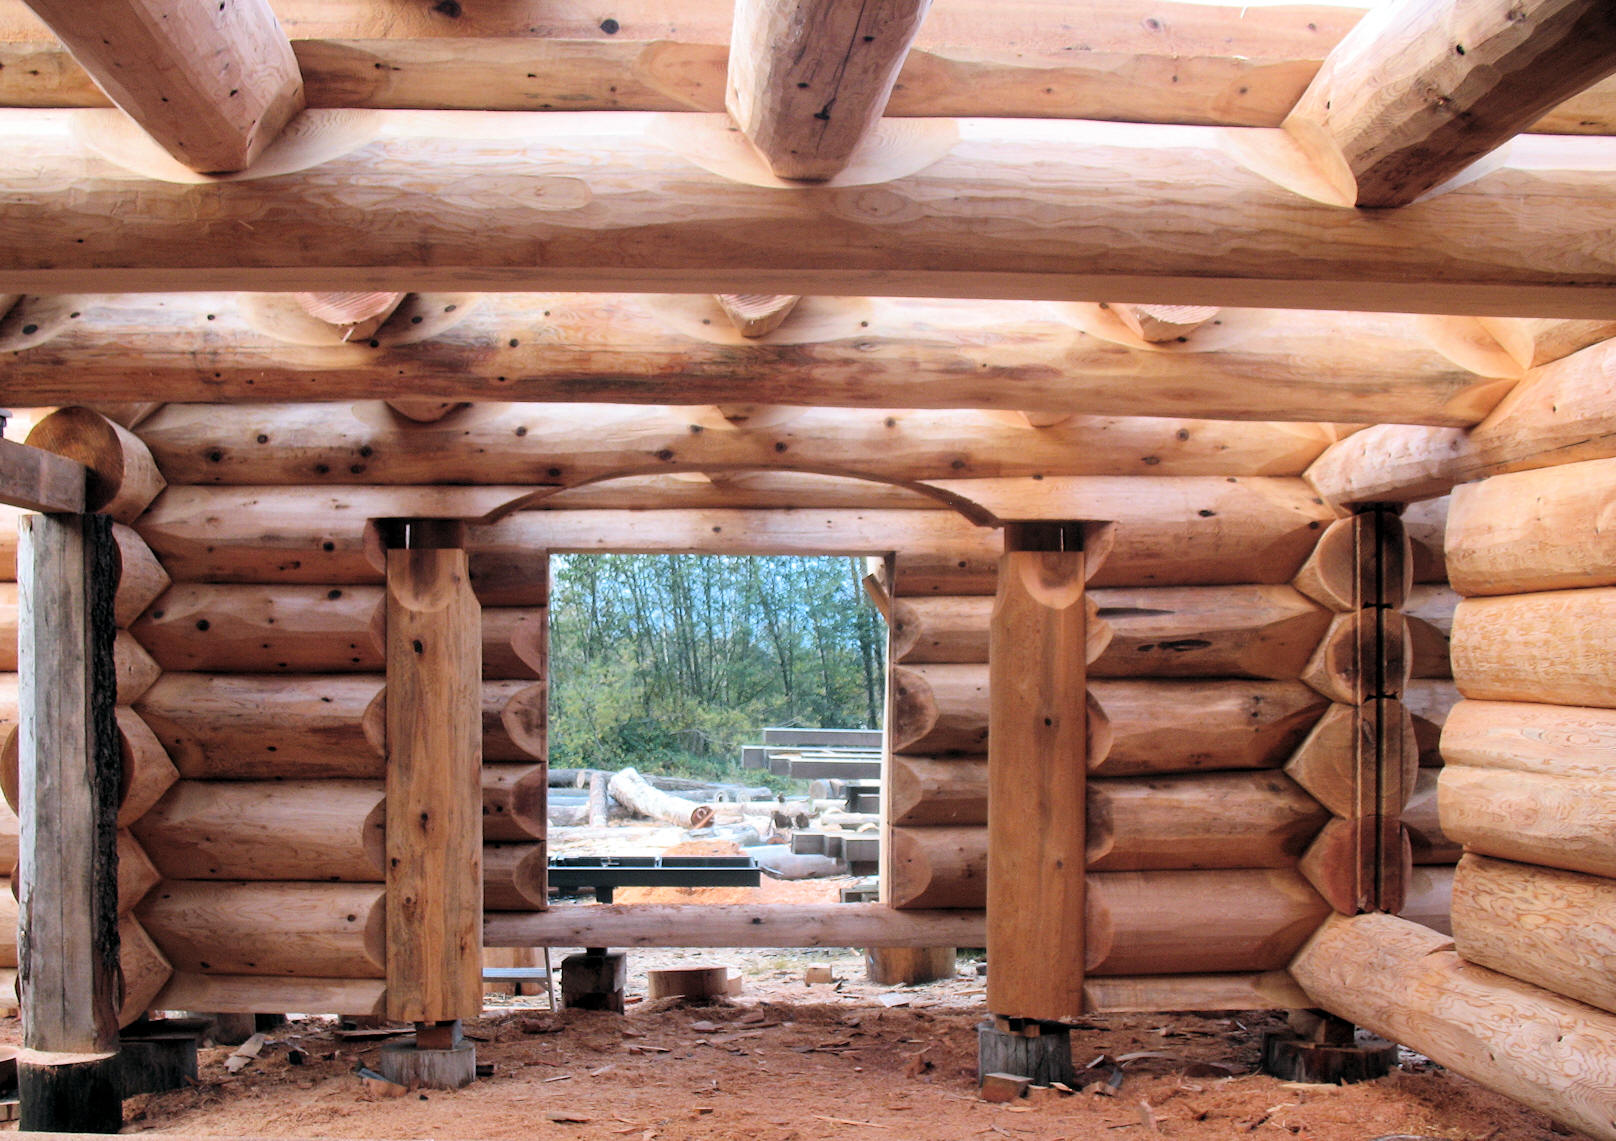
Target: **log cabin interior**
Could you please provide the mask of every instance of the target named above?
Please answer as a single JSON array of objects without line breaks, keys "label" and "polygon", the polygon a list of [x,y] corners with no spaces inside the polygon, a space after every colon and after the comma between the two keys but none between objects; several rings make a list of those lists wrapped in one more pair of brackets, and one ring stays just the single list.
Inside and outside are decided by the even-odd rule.
[{"label": "log cabin interior", "polygon": [[[117,1098],[105,1074],[121,1025],[152,1009],[374,1013],[417,1023],[422,1055],[456,1055],[455,1024],[481,1008],[481,947],[703,945],[987,946],[997,1034],[1124,1010],[1317,1009],[1383,1035],[1595,1137],[1616,1137],[1616,661],[1607,624],[1616,618],[1616,139],[1616,15],[1604,0],[1393,0],[1377,7],[1030,0],[520,0],[0,0],[0,403],[39,413],[0,443],[0,671],[12,859],[24,932],[0,953],[22,979],[24,1127],[116,1130]],[[866,553],[890,628],[883,900],[811,916],[763,911],[652,924],[625,908],[546,909],[543,875],[547,556],[551,552]]]}]

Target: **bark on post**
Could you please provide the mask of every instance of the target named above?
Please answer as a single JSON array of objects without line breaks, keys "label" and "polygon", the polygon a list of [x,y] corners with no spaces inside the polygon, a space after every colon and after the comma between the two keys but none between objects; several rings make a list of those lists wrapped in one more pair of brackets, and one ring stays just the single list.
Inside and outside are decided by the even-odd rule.
[{"label": "bark on post", "polygon": [[116,1133],[121,1125],[121,1090],[117,1075],[119,956],[116,837],[120,768],[113,657],[116,550],[107,516],[29,516],[21,518],[18,565],[23,671],[19,689],[20,893],[21,934],[19,986],[28,1059],[19,1063],[22,1129]]},{"label": "bark on post", "polygon": [[994,968],[989,980],[988,1007],[998,1016],[1050,1020],[1079,1016],[1083,1011],[1086,728],[1084,566],[1081,526],[1073,524],[1038,524],[1008,528],[991,633],[988,831],[988,953]]}]

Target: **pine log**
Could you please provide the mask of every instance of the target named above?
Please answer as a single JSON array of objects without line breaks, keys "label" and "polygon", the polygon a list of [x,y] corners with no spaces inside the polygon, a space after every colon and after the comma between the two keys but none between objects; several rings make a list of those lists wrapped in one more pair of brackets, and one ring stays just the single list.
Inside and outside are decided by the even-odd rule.
[{"label": "pine log", "polygon": [[[1410,614],[1405,617],[1407,636],[1407,666],[1409,677],[1445,679],[1451,678],[1450,637],[1441,625]],[[1446,624],[1451,625],[1452,610],[1447,610]],[[1456,601],[1456,595],[1448,601]]]},{"label": "pine log", "polygon": [[225,673],[379,673],[384,665],[383,647],[372,624],[382,599],[382,589],[373,586],[245,585],[182,583],[171,587],[134,626],[132,630],[165,670]]},{"label": "pine log", "polygon": [[1329,817],[1327,810],[1281,773],[1257,773],[1213,773],[1171,778],[1091,780],[1088,784],[1086,865],[1092,871],[1135,871],[1155,869],[1292,867]]},{"label": "pine log", "polygon": [[378,1016],[384,1014],[385,984],[381,979],[251,976],[192,972],[176,971],[152,1005],[161,1009],[197,1010],[224,1013],[283,1013],[289,1011],[322,1011],[341,1015]]},{"label": "pine log", "polygon": [[1448,568],[1455,589],[1464,595],[1509,595],[1616,584],[1616,545],[1601,524],[1616,500],[1616,459],[1600,459],[1499,475],[1454,489],[1448,524]]},{"label": "pine log", "polygon": [[546,676],[548,648],[548,607],[521,608],[489,608],[482,610],[483,657],[483,677],[489,679],[541,679]]},{"label": "pine log", "polygon": [[114,524],[113,537],[119,552],[119,578],[114,602],[116,623],[121,628],[129,628],[170,584],[170,577],[150,548],[134,529],[122,524]]},{"label": "pine log", "polygon": [[158,734],[182,776],[195,779],[263,780],[267,779],[376,778],[383,776],[383,728],[375,706],[384,686],[380,676],[317,675],[297,677],[167,673],[143,697],[136,708]]},{"label": "pine log", "polygon": [[656,789],[630,766],[615,773],[609,781],[608,790],[612,798],[642,816],[675,824],[683,828],[701,828],[712,819],[712,808]]},{"label": "pine log", "polygon": [[1091,733],[1090,776],[1139,776],[1225,769],[1278,768],[1292,754],[1330,703],[1300,682],[1153,680],[1138,681],[1096,680],[1089,688],[1102,713]]},{"label": "pine log", "polygon": [[1364,915],[1330,920],[1291,963],[1291,973],[1318,1006],[1386,1038],[1423,1053],[1439,1064],[1595,1137],[1615,1138],[1606,1091],[1616,1085],[1616,1017],[1462,960],[1447,937],[1392,915]]},{"label": "pine log", "polygon": [[118,907],[120,916],[127,916],[161,880],[161,875],[140,843],[128,829],[119,829],[117,833],[118,875]]},{"label": "pine log", "polygon": [[564,490],[545,500],[552,507],[569,510],[775,509],[951,510],[934,497],[897,484],[875,483],[858,478],[791,471],[733,470],[712,473],[697,481],[687,472],[626,477]]},{"label": "pine log", "polygon": [[[1286,774],[1336,816],[1351,818],[1375,815],[1383,810],[1376,796],[1376,737],[1389,743],[1383,747],[1384,781],[1388,786],[1395,779],[1397,788],[1412,791],[1417,780],[1419,748],[1411,715],[1400,702],[1382,699],[1362,706],[1331,704],[1284,766]],[[1400,800],[1386,807],[1400,810]]]},{"label": "pine log", "polygon": [[545,764],[493,762],[482,765],[483,810],[482,833],[485,842],[518,842],[543,838],[546,834],[547,775]]},{"label": "pine log", "polygon": [[377,885],[318,883],[254,883],[167,881],[152,892],[135,914],[176,970],[228,975],[256,974],[312,978],[385,978],[386,953],[384,892]]},{"label": "pine log", "polygon": [[118,630],[114,642],[114,664],[117,704],[121,706],[131,705],[147,692],[162,673],[162,669],[140,643],[128,631]]},{"label": "pine log", "polygon": [[546,845],[542,843],[485,844],[482,855],[483,880],[482,887],[483,910],[488,911],[521,911],[542,910],[547,907],[547,864]]},{"label": "pine log", "polygon": [[987,751],[989,718],[988,669],[987,665],[940,665],[895,668],[890,671],[891,710],[888,731],[891,752],[924,755],[982,755]]},{"label": "pine log", "polygon": [[1607,1011],[1616,1009],[1616,991],[1606,967],[1616,949],[1616,881],[1567,871],[1542,868],[1469,854],[1459,862],[1453,884],[1452,923],[1455,948],[1463,959]]},{"label": "pine log", "polygon": [[[142,717],[130,707],[120,705],[115,712],[119,738],[120,761],[122,769],[117,822],[119,827],[125,827],[145,814],[180,776],[163,745]],[[14,812],[20,810],[19,787],[19,730],[13,725],[0,748],[0,790]]]},{"label": "pine log", "polygon": [[1455,869],[1453,865],[1429,865],[1415,867],[1409,880],[1404,906],[1396,913],[1406,919],[1448,936],[1452,935],[1451,916],[1451,903]]},{"label": "pine log", "polygon": [[1616,336],[1616,321],[1596,319],[1588,320],[1526,319],[1520,322],[1533,341],[1532,365],[1538,366],[1560,359],[1585,348]]},{"label": "pine log", "polygon": [[123,915],[119,925],[119,966],[123,981],[122,998],[119,1013],[119,1026],[124,1027],[145,1015],[173,974],[173,969],[157,944],[132,915]]},{"label": "pine log", "polygon": [[1616,710],[1507,702],[1463,701],[1453,705],[1443,729],[1442,750],[1449,764],[1486,769],[1504,769],[1567,779],[1616,780]]},{"label": "pine log", "polygon": [[1407,834],[1398,827],[1397,817],[1372,815],[1353,818],[1331,817],[1299,861],[1298,870],[1337,913],[1349,915],[1364,911],[1383,910],[1395,913],[1402,910],[1413,870],[1412,851]]},{"label": "pine log", "polygon": [[1302,671],[1301,680],[1334,702],[1355,705],[1377,697],[1400,697],[1413,670],[1414,650],[1408,621],[1400,612],[1373,607],[1337,615]]},{"label": "pine log", "polygon": [[724,106],[778,178],[823,181],[841,172],[881,117],[901,67],[930,5],[930,0],[885,0],[853,9],[825,0],[792,0],[788,3],[751,0],[737,4],[733,26]]},{"label": "pine log", "polygon": [[126,429],[83,407],[65,407],[54,411],[36,423],[27,436],[27,444],[73,459],[92,471],[87,488],[87,507],[128,525],[141,515],[167,484],[144,443]]},{"label": "pine log", "polygon": [[[654,289],[667,292],[1013,296],[1030,300],[1128,296],[1155,304],[1293,305],[1410,311],[1434,304],[1461,314],[1506,309],[1527,316],[1605,317],[1599,294],[1611,267],[1577,238],[1611,224],[1616,198],[1592,172],[1610,161],[1604,139],[1523,137],[1490,170],[1446,194],[1441,209],[1404,213],[1395,229],[1328,204],[1330,189],[1283,132],[1023,119],[1008,138],[1002,123],[942,118],[878,124],[865,166],[842,177],[880,182],[885,209],[848,212],[842,186],[776,186],[726,116],[623,113],[592,120],[567,112],[306,112],[278,156],[277,177],[225,181],[205,218],[185,208],[196,191],[175,169],[118,117],[90,110],[30,121],[10,142],[18,161],[0,226],[0,288],[9,292],[146,291],[199,288],[326,292],[406,278],[417,290]],[[444,182],[498,188],[491,198],[446,202]],[[426,150],[435,154],[432,175],[402,180],[394,171]],[[1171,240],[1187,227],[1225,236],[1214,249]],[[386,203],[331,189],[365,186],[390,177]],[[1520,227],[1516,204],[1528,186],[1539,207],[1533,228]],[[364,211],[366,226],[332,225],[341,208]],[[1028,197],[1027,156],[1039,156],[1038,195]],[[1086,218],[1086,226],[1036,225],[1044,215]],[[271,215],[280,222],[241,242],[242,229]],[[118,219],[118,225],[86,229],[79,216]]]},{"label": "pine log", "polygon": [[1402,516],[1404,528],[1410,542],[1413,579],[1415,583],[1442,583],[1448,580],[1445,555],[1445,532],[1450,509],[1450,496],[1442,496],[1408,504],[1404,509]]},{"label": "pine log", "polygon": [[781,904],[637,905],[558,906],[545,912],[491,914],[484,922],[486,947],[716,947],[983,946],[986,938],[985,915],[979,910],[899,911],[880,903],[829,906]]},{"label": "pine log", "polygon": [[996,591],[998,554],[990,542],[973,543],[966,549],[955,548],[954,552],[934,551],[898,551],[893,557],[893,573],[889,589],[893,598],[940,596],[993,596]]},{"label": "pine log", "polygon": [[[1556,105],[1616,70],[1616,20],[1598,0],[1536,0],[1480,6],[1450,1],[1375,8],[1334,47],[1283,125],[1333,186],[1341,206],[1386,207],[1407,205],[1505,143]],[[1380,82],[1387,73],[1401,77],[1396,85]]]},{"label": "pine log", "polygon": [[85,406],[132,432],[148,418],[163,406],[163,401],[153,402],[94,402]]},{"label": "pine log", "polygon": [[1538,702],[1552,704],[1616,707],[1616,656],[1602,632],[1616,619],[1616,588],[1596,588],[1465,600],[1456,608],[1451,642],[1454,682],[1465,697],[1480,700]]},{"label": "pine log", "polygon": [[1438,679],[1412,679],[1405,687],[1402,702],[1413,717],[1415,737],[1421,766],[1438,767],[1442,764],[1440,741],[1449,712],[1460,700],[1459,692],[1451,681]]},{"label": "pine log", "polygon": [[886,897],[890,906],[900,909],[981,909],[987,906],[988,836],[987,828],[953,826],[945,827],[892,827],[884,844]]},{"label": "pine log", "polygon": [[1191,975],[1168,975],[1092,978],[1085,980],[1084,993],[1086,1009],[1093,1014],[1190,1010],[1199,1011],[1240,1010],[1286,1010],[1306,1008],[1310,1001],[1285,970],[1259,972]]},{"label": "pine log", "polygon": [[483,683],[483,756],[485,761],[530,761],[547,756],[547,682],[490,681]]},{"label": "pine log", "polygon": [[1439,770],[1423,769],[1418,772],[1414,794],[1401,813],[1401,822],[1409,834],[1413,860],[1416,865],[1449,864],[1456,862],[1463,853],[1463,845],[1451,839],[1443,832],[1440,821],[1438,790]]},{"label": "pine log", "polygon": [[0,891],[0,967],[9,968],[17,968],[19,960],[18,951],[19,933],[18,929],[19,907],[18,902],[11,890]]},{"label": "pine log", "polygon": [[212,781],[181,780],[133,828],[161,874],[172,880],[255,880],[383,882],[385,867],[383,786],[375,780]]},{"label": "pine log", "polygon": [[451,414],[468,406],[467,402],[455,401],[415,400],[407,398],[393,398],[386,402],[391,410],[408,420],[419,423],[435,423]]},{"label": "pine log", "polygon": [[780,327],[802,299],[796,295],[752,294],[716,294],[715,299],[738,332],[744,337],[751,339],[765,336]]},{"label": "pine log", "polygon": [[0,869],[13,868],[17,861],[20,822],[14,809],[8,804],[0,803]]},{"label": "pine log", "polygon": [[1616,877],[1616,857],[1608,841],[1616,816],[1616,779],[1573,778],[1504,769],[1480,769],[1451,764],[1440,770],[1439,807],[1442,832],[1469,851],[1504,859]]},{"label": "pine log", "polygon": [[891,824],[909,826],[958,825],[986,825],[987,819],[988,765],[985,757],[931,757],[894,754],[886,759],[887,811]]},{"label": "pine log", "polygon": [[0,581],[15,582],[17,575],[17,544],[18,540],[17,521],[25,512],[20,508],[7,504],[0,503]]}]

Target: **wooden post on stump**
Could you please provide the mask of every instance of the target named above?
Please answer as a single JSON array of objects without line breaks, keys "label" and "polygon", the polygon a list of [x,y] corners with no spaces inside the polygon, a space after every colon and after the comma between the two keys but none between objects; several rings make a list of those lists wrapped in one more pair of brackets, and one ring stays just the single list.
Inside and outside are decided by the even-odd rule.
[{"label": "wooden post on stump", "polygon": [[109,517],[78,515],[28,515],[20,519],[18,566],[20,622],[19,761],[20,996],[27,1053],[18,1071],[22,1130],[116,1133],[121,1126],[122,1091],[117,1062],[119,970],[116,833],[121,764],[115,709],[114,614],[117,555]]},{"label": "wooden post on stump", "polygon": [[382,1073],[399,1083],[457,1089],[475,1079],[475,1047],[461,1039],[458,1020],[481,1014],[482,835],[481,742],[481,612],[471,587],[462,526],[451,521],[390,521],[380,528],[387,542],[386,844],[387,1014],[392,1019],[417,1023],[417,1041],[381,1055]]},{"label": "wooden post on stump", "polygon": [[1028,1079],[1032,1085],[1047,1086],[1057,1082],[1075,1086],[1076,1074],[1072,1061],[1069,1028],[1059,1022],[996,1016],[979,1024],[979,1086],[988,1074],[1017,1075]]}]

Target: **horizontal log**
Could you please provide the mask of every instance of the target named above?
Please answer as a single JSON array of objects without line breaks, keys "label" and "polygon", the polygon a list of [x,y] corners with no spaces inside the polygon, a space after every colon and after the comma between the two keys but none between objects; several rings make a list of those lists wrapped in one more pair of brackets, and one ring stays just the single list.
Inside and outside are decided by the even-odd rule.
[{"label": "horizontal log", "polygon": [[1448,936],[1452,934],[1450,911],[1455,868],[1451,865],[1414,866],[1408,880],[1403,907],[1396,913],[1408,920]]},{"label": "horizontal log", "polygon": [[[164,746],[146,720],[131,707],[119,705],[115,710],[119,739],[121,774],[117,823],[120,828],[126,827],[145,814],[166,792],[180,776]],[[19,810],[19,750],[18,727],[14,724],[5,730],[0,746],[0,792],[14,813]]]},{"label": "horizontal log", "polygon": [[886,777],[888,818],[893,825],[987,825],[987,760],[983,757],[933,757],[892,754],[887,759]]},{"label": "horizontal log", "polygon": [[172,580],[150,548],[134,529],[122,524],[114,524],[113,533],[119,556],[119,578],[114,603],[114,616],[117,627],[127,629],[167,588]]},{"label": "horizontal log", "polygon": [[1469,854],[1460,861],[1453,883],[1452,922],[1455,949],[1464,960],[1608,1011],[1616,1010],[1616,989],[1605,966],[1616,952],[1616,880],[1532,866]]},{"label": "horizontal log", "polygon": [[8,890],[0,891],[0,968],[8,968],[15,969],[18,965],[18,926],[19,910],[17,900],[10,890],[8,881]]},{"label": "horizontal log", "polygon": [[0,439],[0,499],[22,510],[61,513],[84,513],[88,470],[77,462],[38,447],[31,447],[13,440]]},{"label": "horizontal log", "polygon": [[85,507],[92,511],[103,513],[124,524],[132,523],[167,485],[143,442],[131,432],[88,408],[72,406],[57,409],[39,420],[28,433],[27,444],[64,457],[88,468],[85,490]]},{"label": "horizontal log", "polygon": [[1409,836],[1413,860],[1416,865],[1451,864],[1457,861],[1463,853],[1463,845],[1447,836],[1441,829],[1438,795],[1439,770],[1421,769],[1417,777],[1413,795],[1403,810],[1400,819]]},{"label": "horizontal log", "polygon": [[1527,863],[1616,877],[1616,855],[1608,841],[1616,820],[1616,779],[1567,778],[1503,769],[1480,769],[1450,764],[1441,769],[1439,788],[1440,829],[1453,841],[1464,845],[1467,851]]},{"label": "horizontal log", "polygon": [[[856,312],[822,314],[815,329],[841,323],[865,348],[838,367],[885,399],[865,407],[792,408],[772,417],[728,421],[713,406],[725,393],[678,392],[670,373],[705,371],[746,378],[755,397],[788,404],[790,393],[766,394],[755,387],[801,365],[800,356],[819,347],[812,338],[774,347],[769,354],[675,335],[622,298],[626,312],[602,314],[603,298],[582,298],[599,327],[570,333],[550,323],[568,316],[540,297],[504,314],[504,329],[487,329],[488,341],[500,343],[537,307],[550,311],[547,335],[533,340],[534,365],[511,364],[513,372],[555,368],[554,354],[574,337],[628,357],[638,320],[667,341],[656,364],[659,401],[676,407],[611,406],[621,395],[605,391],[585,394],[600,403],[477,403],[430,425],[401,419],[378,401],[227,406],[170,404],[141,427],[141,434],[172,483],[265,486],[277,485],[478,483],[572,488],[631,475],[789,468],[897,483],[958,476],[1105,475],[1299,475],[1330,441],[1312,424],[1157,419],[1086,414],[1055,427],[1035,430],[989,411],[950,410],[947,404],[980,404],[974,394],[955,397],[936,410],[906,409],[893,386],[873,383],[869,319],[890,323],[889,338],[907,352],[912,383],[926,328],[970,318],[968,307],[904,310],[882,315],[879,302],[858,302]],[[597,346],[590,361],[573,364],[571,375],[622,374],[631,364],[608,363]],[[847,405],[817,384],[795,401]],[[1066,338],[1126,356],[1127,351],[1068,328]],[[1005,339],[1031,335],[1012,312],[1003,314]],[[400,346],[416,372],[431,341]],[[756,362],[737,361],[735,353],[758,352]],[[1403,346],[1417,354],[1422,344],[1410,335]],[[310,365],[328,377],[329,362]],[[928,318],[919,331],[904,325]],[[487,297],[477,309],[502,303]],[[1398,357],[1396,367],[1418,367]],[[277,344],[277,355],[296,348]]]},{"label": "horizontal log", "polygon": [[1483,421],[1471,430],[1417,428],[1395,425],[1376,425],[1332,445],[1309,469],[1307,478],[1326,500],[1339,504],[1361,502],[1403,502],[1444,495],[1459,484],[1498,474],[1616,456],[1616,425],[1608,401],[1609,376],[1616,363],[1616,342],[1606,341],[1530,371]]},{"label": "horizontal log", "polygon": [[483,876],[483,909],[490,912],[543,910],[547,905],[547,865],[546,846],[542,843],[509,843],[505,844],[485,844],[482,854]]},{"label": "horizontal log", "polygon": [[1282,773],[1257,773],[1211,773],[1192,776],[1093,780],[1088,782],[1086,844],[1087,868],[1096,871],[1129,871],[1157,869],[1292,867],[1330,814]]},{"label": "horizontal log", "polygon": [[[268,585],[183,583],[168,589],[134,626],[133,631],[164,669],[173,671],[269,673],[375,673],[384,670],[382,588],[369,585],[329,586],[278,584]],[[542,675],[546,611],[541,608],[489,608],[483,611],[483,673],[490,678],[536,678]],[[0,635],[4,625],[4,586],[0,584]]]},{"label": "horizontal log", "polygon": [[1436,1063],[1596,1137],[1615,1138],[1605,1091],[1616,1085],[1616,1017],[1462,960],[1446,936],[1387,914],[1332,919],[1295,958],[1290,971],[1317,1006],[1430,1057]]},{"label": "horizontal log", "polygon": [[1085,1009],[1094,1014],[1134,1012],[1248,1010],[1286,1010],[1306,1008],[1309,1000],[1285,970],[1243,973],[1086,978],[1083,989]]},{"label": "horizontal log", "polygon": [[[780,187],[723,115],[307,111],[280,148],[278,177],[220,181],[205,216],[189,208],[193,182],[112,111],[0,111],[0,135],[16,158],[0,232],[0,289],[21,293],[108,292],[198,288],[309,291],[402,288],[481,290],[652,288],[657,291],[1045,298],[1127,295],[1145,303],[1411,310],[1437,305],[1454,312],[1599,318],[1610,267],[1579,239],[1616,218],[1616,194],[1586,173],[1609,165],[1606,139],[1525,137],[1493,168],[1385,226],[1384,219],[1345,215],[1327,203],[1330,191],[1280,132],[1076,121],[883,120],[860,162],[826,185]],[[848,209],[846,186],[880,182],[883,208]],[[1187,227],[1223,235],[1213,251],[1173,240]],[[387,177],[387,202],[361,201],[349,190]],[[446,204],[444,182],[485,187],[488,194]],[[424,149],[435,155],[430,175],[400,178]],[[1529,191],[1541,208],[1522,228],[1515,203]],[[243,227],[272,214],[282,221],[242,242]],[[1038,193],[1029,194],[1025,163],[1039,156]],[[362,211],[366,226],[339,224],[342,209]],[[1048,216],[1085,218],[1085,226],[1046,226]],[[82,217],[117,218],[118,225],[85,228]]]},{"label": "horizontal log", "polygon": [[314,675],[296,677],[167,673],[143,697],[137,708],[157,733],[183,777],[237,780],[379,778],[383,770],[384,743],[382,724],[373,707],[385,683],[380,676]]},{"label": "horizontal log", "polygon": [[1354,705],[1379,697],[1400,697],[1413,669],[1414,648],[1407,618],[1397,611],[1372,608],[1336,615],[1302,671],[1301,680],[1334,702]]},{"label": "horizontal log", "polygon": [[133,828],[158,870],[170,880],[249,880],[382,882],[385,872],[385,816],[382,783],[373,780],[211,781],[181,780]]},{"label": "horizontal log", "polygon": [[495,762],[530,761],[547,757],[548,685],[544,682],[513,681],[485,681],[482,688],[483,760]]},{"label": "horizontal log", "polygon": [[895,484],[876,483],[857,478],[790,471],[754,471],[735,470],[706,473],[683,472],[628,477],[562,490],[545,500],[545,505],[557,510],[623,510],[790,509],[853,508],[865,510],[951,510],[936,498]]},{"label": "horizontal log", "polygon": [[1603,633],[1616,618],[1616,588],[1605,587],[1464,600],[1455,610],[1450,646],[1454,682],[1465,697],[1480,700],[1616,707],[1616,655]]},{"label": "horizontal log", "polygon": [[1089,690],[1100,711],[1091,730],[1090,777],[1141,776],[1193,771],[1278,768],[1292,754],[1330,703],[1299,682],[1152,680],[1095,680]]},{"label": "horizontal log", "polygon": [[119,968],[122,980],[122,993],[119,1015],[119,1027],[127,1026],[145,1015],[173,974],[173,968],[156,943],[132,915],[124,914],[119,923]]},{"label": "horizontal log", "polygon": [[[1376,699],[1362,705],[1331,704],[1284,765],[1287,774],[1337,817],[1356,818],[1378,815],[1402,806],[1392,789],[1413,790],[1417,779],[1419,746],[1412,717],[1402,703],[1392,699]],[[1385,776],[1379,783],[1364,776],[1375,771],[1378,763]],[[1377,762],[1376,740],[1383,742],[1382,755]]]},{"label": "horizontal log", "polygon": [[1448,525],[1448,569],[1455,589],[1466,595],[1507,595],[1616,584],[1616,544],[1601,524],[1616,500],[1616,459],[1599,459],[1495,476],[1454,489]]},{"label": "horizontal log", "polygon": [[482,766],[483,808],[482,827],[485,842],[513,842],[544,838],[546,831],[547,781],[545,764],[493,762]]},{"label": "horizontal log", "polygon": [[128,829],[119,829],[117,834],[118,882],[118,907],[120,916],[127,916],[163,878],[140,843]]},{"label": "horizontal log", "polygon": [[1616,710],[1509,702],[1461,701],[1453,706],[1443,727],[1442,750],[1447,763],[1482,769],[1502,769],[1565,779],[1616,780]]},{"label": "horizontal log", "polygon": [[[1112,629],[1107,649],[1088,666],[1091,677],[1242,677],[1284,679],[1297,677],[1330,621],[1329,613],[1288,586],[1234,586],[1220,587],[1154,587],[1098,589],[1088,592],[1100,619]],[[991,597],[908,598],[897,603],[893,623],[895,660],[910,663],[983,662],[987,654],[987,623],[992,605]]]},{"label": "horizontal log", "polygon": [[321,978],[207,974],[190,971],[176,971],[154,1001],[155,1008],[205,1011],[223,1013],[285,1013],[291,1011],[317,1011],[352,1016],[382,1015],[385,1001],[385,985],[382,979]]},{"label": "horizontal log", "polygon": [[986,827],[946,826],[938,827],[892,827],[885,837],[883,855],[886,901],[896,909],[983,909],[987,900],[987,853],[988,835]]},{"label": "horizontal log", "polygon": [[897,667],[889,673],[890,702],[889,747],[892,752],[922,755],[984,755],[987,747],[989,711],[988,672],[986,664]]},{"label": "horizontal log", "polygon": [[1411,679],[1404,688],[1402,703],[1412,716],[1417,748],[1421,766],[1437,767],[1442,764],[1440,741],[1449,712],[1460,700],[1459,691],[1449,679]]},{"label": "horizontal log", "polygon": [[162,673],[162,669],[146,650],[127,630],[117,630],[114,643],[114,667],[117,705],[131,705],[146,692]]},{"label": "horizontal log", "polygon": [[1414,583],[1442,583],[1448,580],[1445,556],[1445,535],[1447,519],[1450,511],[1450,496],[1443,496],[1408,504],[1402,514],[1404,530],[1409,539],[1411,554],[1412,575]]},{"label": "horizontal log", "polygon": [[167,881],[154,890],[135,914],[176,970],[228,975],[275,975],[302,978],[385,978],[384,894],[379,886],[358,884],[190,881]]},{"label": "horizontal log", "polygon": [[981,911],[899,911],[882,904],[867,903],[831,906],[715,904],[693,907],[686,905],[559,905],[546,912],[490,914],[484,921],[484,947],[755,947],[982,946],[985,942],[985,917]]}]

